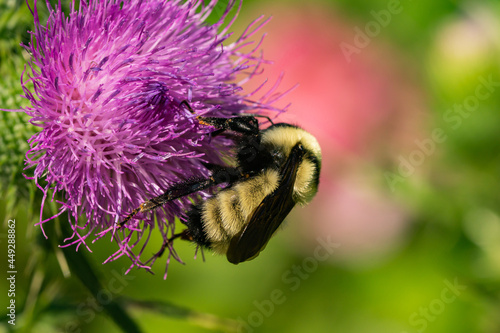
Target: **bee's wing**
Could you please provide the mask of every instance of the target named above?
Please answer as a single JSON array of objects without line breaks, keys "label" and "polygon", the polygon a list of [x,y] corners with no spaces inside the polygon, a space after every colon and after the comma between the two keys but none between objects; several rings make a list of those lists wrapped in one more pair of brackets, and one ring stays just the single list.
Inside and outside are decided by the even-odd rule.
[{"label": "bee's wing", "polygon": [[298,143],[292,150],[287,160],[280,173],[280,182],[278,188],[273,192],[267,196],[263,200],[256,209],[247,224],[240,233],[233,237],[227,252],[227,258],[229,262],[236,264],[254,258],[262,251],[273,234],[296,204],[292,196],[298,167],[304,154],[302,146]]}]

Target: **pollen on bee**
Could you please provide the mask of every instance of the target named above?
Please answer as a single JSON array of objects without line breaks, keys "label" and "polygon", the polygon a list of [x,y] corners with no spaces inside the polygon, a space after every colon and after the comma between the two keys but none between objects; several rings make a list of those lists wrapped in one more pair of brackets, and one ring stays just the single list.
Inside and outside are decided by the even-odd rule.
[{"label": "pollen on bee", "polygon": [[203,120],[202,120],[200,116],[198,116],[197,119],[198,120],[200,124],[208,126],[213,126],[207,122]]}]

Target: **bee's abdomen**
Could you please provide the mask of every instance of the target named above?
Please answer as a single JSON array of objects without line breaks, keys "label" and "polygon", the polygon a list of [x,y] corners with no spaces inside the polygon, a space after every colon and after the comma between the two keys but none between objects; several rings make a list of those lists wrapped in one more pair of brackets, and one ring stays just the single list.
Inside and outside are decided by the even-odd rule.
[{"label": "bee's abdomen", "polygon": [[201,204],[201,220],[209,245],[216,253],[225,254],[232,238],[242,230],[251,218],[253,213],[266,196],[270,194],[278,187],[279,181],[279,173],[275,170],[269,169],[262,173],[249,179],[242,181],[229,188],[222,190],[213,197]]}]

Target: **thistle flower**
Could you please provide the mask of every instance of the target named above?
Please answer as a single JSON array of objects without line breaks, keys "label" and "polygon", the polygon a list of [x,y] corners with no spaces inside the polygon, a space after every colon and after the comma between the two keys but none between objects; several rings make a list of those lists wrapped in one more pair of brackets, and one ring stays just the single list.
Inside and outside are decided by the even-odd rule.
[{"label": "thistle flower", "polygon": [[[76,244],[77,248],[89,238],[97,239],[110,235],[119,245],[119,250],[106,261],[126,255],[131,258],[134,266],[149,268],[160,253],[146,261],[140,258],[154,228],[166,239],[174,233],[174,217],[182,217],[191,200],[183,199],[165,205],[164,209],[139,216],[145,221],[133,220],[123,230],[115,227],[125,216],[147,199],[162,194],[170,185],[193,176],[208,176],[201,162],[220,163],[230,151],[231,140],[223,135],[212,138],[181,103],[186,99],[197,114],[221,117],[229,117],[239,113],[265,109],[280,111],[271,105],[281,95],[272,93],[276,86],[260,100],[250,102],[252,93],[243,93],[241,85],[260,71],[262,56],[256,55],[260,42],[247,54],[241,49],[252,43],[247,40],[266,22],[258,17],[235,42],[222,46],[230,35],[227,30],[236,16],[223,28],[223,24],[234,4],[231,0],[219,20],[211,25],[204,22],[218,4],[215,0],[204,6],[203,1],[157,0],[110,0],[106,1],[81,1],[78,10],[72,0],[69,16],[64,15],[60,2],[56,9],[49,7],[49,19],[45,26],[40,22],[35,2],[33,12],[35,27],[30,44],[24,47],[31,53],[30,78],[22,82],[25,95],[32,105],[24,110],[32,117],[31,122],[43,129],[29,140],[31,147],[27,154],[27,168],[34,167],[33,178],[44,195],[43,204],[50,198],[61,204],[58,214],[44,220],[41,207],[39,226],[66,212],[73,231],[63,246]],[[55,200],[55,194],[61,192],[65,200]],[[27,82],[32,82],[35,91],[28,90]],[[167,263],[175,252],[170,247]]]}]

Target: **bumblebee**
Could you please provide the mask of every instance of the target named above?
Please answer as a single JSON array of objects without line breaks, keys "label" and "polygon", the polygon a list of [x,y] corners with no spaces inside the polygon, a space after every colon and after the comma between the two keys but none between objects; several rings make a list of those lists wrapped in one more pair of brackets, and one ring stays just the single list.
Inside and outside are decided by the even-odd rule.
[{"label": "bumblebee", "polygon": [[[193,206],[182,223],[188,228],[165,241],[161,252],[176,238],[192,241],[219,254],[225,254],[229,262],[237,264],[257,257],[286,217],[296,204],[304,205],[310,202],[317,192],[322,158],[320,146],[314,136],[297,126],[284,123],[273,124],[264,130],[260,130],[258,120],[253,116],[247,115],[227,118],[197,116],[198,121],[202,124],[215,127],[214,136],[226,131],[237,133],[236,146],[236,167],[206,164],[211,177],[191,179],[172,186],[164,194],[146,201],[128,215],[120,224],[122,226],[139,212],[146,212],[159,207],[170,201],[219,185],[226,184],[226,186],[207,199]],[[192,111],[188,104],[183,102]]]}]

